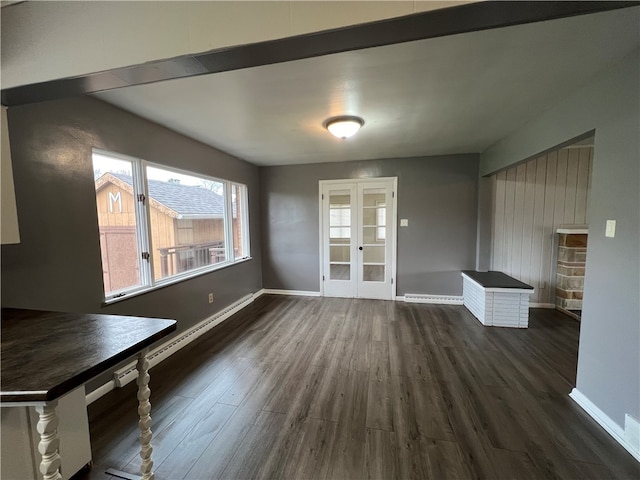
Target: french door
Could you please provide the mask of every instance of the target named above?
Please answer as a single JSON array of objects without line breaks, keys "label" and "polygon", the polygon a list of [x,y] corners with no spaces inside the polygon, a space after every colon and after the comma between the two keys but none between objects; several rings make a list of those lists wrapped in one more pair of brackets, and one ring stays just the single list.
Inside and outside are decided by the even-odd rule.
[{"label": "french door", "polygon": [[388,299],[395,298],[395,265],[396,219],[395,197],[397,178],[375,178],[373,179],[320,181],[321,205],[321,294],[325,296]]}]

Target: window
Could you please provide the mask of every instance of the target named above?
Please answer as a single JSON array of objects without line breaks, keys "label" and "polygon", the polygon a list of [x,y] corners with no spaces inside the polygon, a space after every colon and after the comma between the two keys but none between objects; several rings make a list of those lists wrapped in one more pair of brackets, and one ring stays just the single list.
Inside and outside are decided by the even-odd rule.
[{"label": "window", "polygon": [[376,222],[377,226],[376,231],[376,241],[382,241],[386,239],[386,203],[383,201],[376,201]]},{"label": "window", "polygon": [[246,186],[234,183],[231,186],[231,200],[232,204],[231,208],[233,220],[232,221],[234,253],[234,259],[242,259],[247,257],[249,249],[247,231],[248,233],[248,214],[247,209],[248,205],[246,199]]},{"label": "window", "polygon": [[244,185],[158,165],[141,160],[94,150],[93,163],[105,296],[108,300],[169,283],[220,267],[249,257],[247,189]]},{"label": "window", "polygon": [[338,194],[330,196],[329,214],[330,222],[331,238],[341,243],[346,239],[351,239],[351,203],[349,192],[342,192],[338,192]]}]

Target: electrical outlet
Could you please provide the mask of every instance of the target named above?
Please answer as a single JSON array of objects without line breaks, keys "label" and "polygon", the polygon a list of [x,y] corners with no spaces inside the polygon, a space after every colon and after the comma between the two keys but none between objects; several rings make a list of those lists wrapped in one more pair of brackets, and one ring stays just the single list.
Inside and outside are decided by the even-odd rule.
[{"label": "electrical outlet", "polygon": [[213,303],[214,297],[213,293],[209,293],[208,296],[208,301],[210,304]]}]

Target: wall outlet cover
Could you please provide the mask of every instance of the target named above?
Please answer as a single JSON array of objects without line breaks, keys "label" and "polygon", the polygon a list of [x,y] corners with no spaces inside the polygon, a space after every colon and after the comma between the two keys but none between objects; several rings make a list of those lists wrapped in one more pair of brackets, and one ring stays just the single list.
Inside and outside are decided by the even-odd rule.
[{"label": "wall outlet cover", "polygon": [[608,220],[607,219],[606,224],[605,236],[611,238],[615,238],[616,220]]}]

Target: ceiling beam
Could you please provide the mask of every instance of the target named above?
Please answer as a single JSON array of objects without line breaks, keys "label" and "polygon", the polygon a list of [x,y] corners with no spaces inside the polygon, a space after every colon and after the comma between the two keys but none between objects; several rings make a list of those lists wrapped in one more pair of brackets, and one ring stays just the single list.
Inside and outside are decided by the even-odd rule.
[{"label": "ceiling beam", "polygon": [[58,79],[4,89],[1,93],[2,105],[12,106],[90,94],[125,87],[291,61],[348,51],[504,27],[601,12],[640,5],[640,1],[487,1],[436,10],[385,20],[314,33],[219,49],[203,53],[183,56],[74,77]]}]

